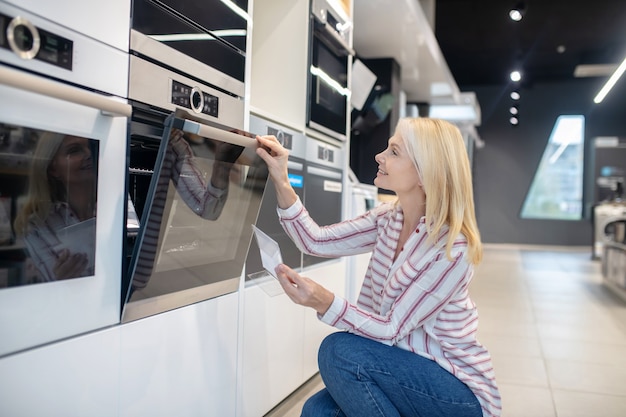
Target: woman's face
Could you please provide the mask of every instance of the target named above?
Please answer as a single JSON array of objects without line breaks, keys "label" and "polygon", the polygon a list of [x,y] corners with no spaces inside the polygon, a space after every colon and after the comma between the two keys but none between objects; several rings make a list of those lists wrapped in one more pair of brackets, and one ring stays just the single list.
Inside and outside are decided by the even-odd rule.
[{"label": "woman's face", "polygon": [[378,170],[374,183],[377,187],[388,190],[393,191],[398,195],[417,191],[421,188],[418,172],[408,153],[406,148],[400,135],[397,132],[389,139],[387,148],[382,152],[375,156],[375,160],[378,164]]},{"label": "woman's face", "polygon": [[92,182],[94,176],[93,167],[93,162],[88,139],[80,137],[70,136],[66,136],[51,162],[49,168],[49,175],[57,179],[66,185],[70,183],[80,183],[86,181]]}]

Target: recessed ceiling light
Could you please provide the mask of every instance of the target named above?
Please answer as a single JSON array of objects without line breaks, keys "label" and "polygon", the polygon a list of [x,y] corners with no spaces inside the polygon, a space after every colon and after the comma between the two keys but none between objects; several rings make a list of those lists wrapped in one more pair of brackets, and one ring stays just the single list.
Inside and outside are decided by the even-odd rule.
[{"label": "recessed ceiling light", "polygon": [[509,11],[509,15],[510,19],[517,22],[522,20],[522,19],[524,15],[525,6],[523,1],[520,1]]},{"label": "recessed ceiling light", "polygon": [[510,79],[515,82],[517,82],[521,80],[521,75],[520,71],[516,70],[515,70],[510,73]]},{"label": "recessed ceiling light", "polygon": [[519,92],[518,91],[514,91],[510,93],[511,100],[512,99],[516,101],[520,99],[521,97]]}]

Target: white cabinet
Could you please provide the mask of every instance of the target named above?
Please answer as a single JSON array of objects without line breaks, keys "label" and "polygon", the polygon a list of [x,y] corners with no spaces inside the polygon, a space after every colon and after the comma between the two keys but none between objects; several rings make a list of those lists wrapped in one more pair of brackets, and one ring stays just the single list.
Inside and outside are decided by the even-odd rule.
[{"label": "white cabinet", "polygon": [[306,123],[306,99],[309,32],[309,0],[254,0],[250,93],[250,103],[255,112],[299,130],[303,131]]},{"label": "white cabinet", "polygon": [[[304,330],[304,378],[303,382],[318,372],[317,355],[319,347],[323,339],[328,335],[338,330],[322,322],[318,319],[315,311],[309,308],[305,311]],[[302,272],[301,274],[314,280],[338,296],[345,297],[346,291],[346,259],[342,258],[336,261],[333,261],[318,265]]]},{"label": "white cabinet", "polygon": [[241,342],[241,376],[239,388],[237,415],[241,417],[264,415],[306,381],[303,375],[303,351],[304,345],[303,334],[305,308],[292,302],[284,292],[277,280],[267,275],[266,279],[260,278],[250,283],[243,293],[244,306],[243,310],[243,336]]}]

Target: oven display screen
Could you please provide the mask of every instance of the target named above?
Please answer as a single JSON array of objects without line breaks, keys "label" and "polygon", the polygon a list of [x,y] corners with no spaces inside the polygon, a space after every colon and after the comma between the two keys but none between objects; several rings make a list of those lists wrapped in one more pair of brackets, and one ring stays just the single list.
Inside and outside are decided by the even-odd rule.
[{"label": "oven display screen", "polygon": [[173,80],[172,82],[171,97],[171,103],[184,108],[193,110],[197,112],[209,115],[214,117],[218,117],[219,111],[219,98],[217,97]]}]

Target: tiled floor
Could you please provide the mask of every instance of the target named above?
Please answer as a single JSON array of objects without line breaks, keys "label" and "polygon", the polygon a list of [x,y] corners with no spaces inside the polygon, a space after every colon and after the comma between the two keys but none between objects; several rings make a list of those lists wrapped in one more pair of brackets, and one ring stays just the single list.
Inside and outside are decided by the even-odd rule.
[{"label": "tiled floor", "polygon": [[[626,417],[626,302],[607,289],[602,283],[599,261],[590,260],[590,248],[531,247],[486,245],[484,259],[473,281],[472,296],[478,306],[480,315],[479,338],[491,351],[498,381],[503,399],[503,417]],[[305,399],[323,385],[319,377],[315,377],[265,417],[297,417]]]}]

